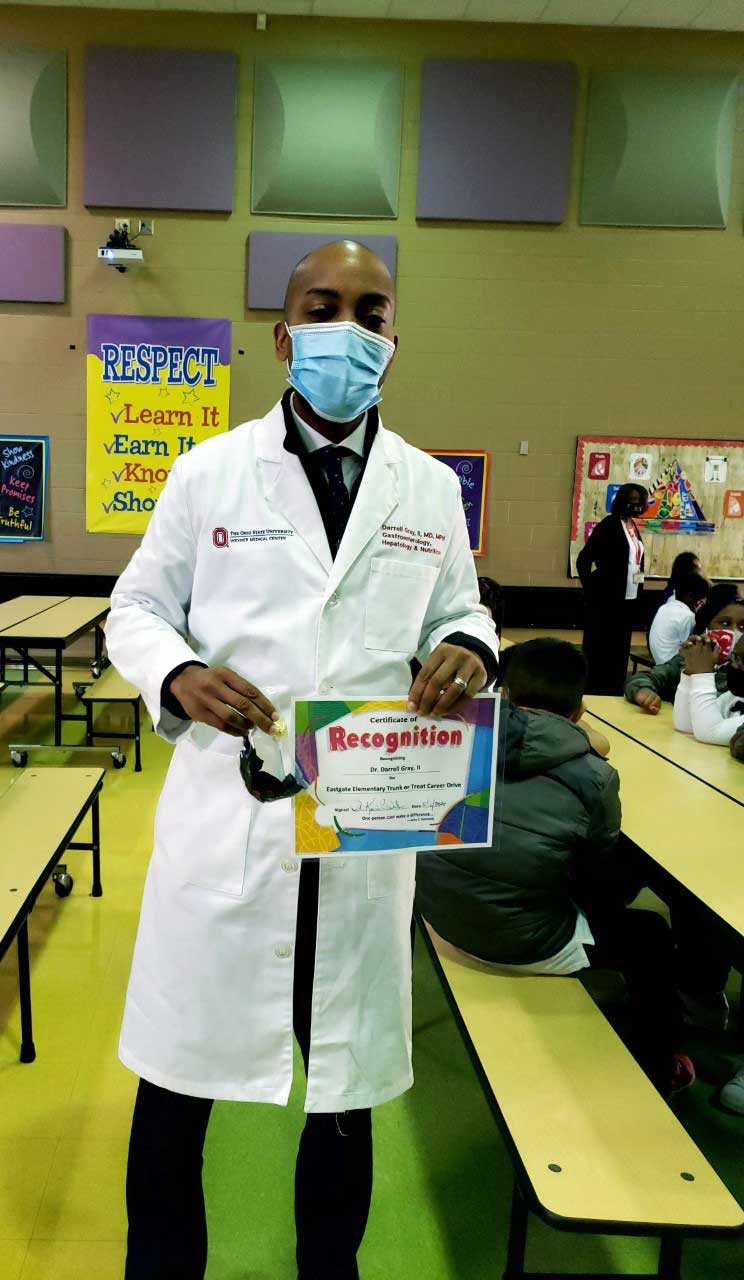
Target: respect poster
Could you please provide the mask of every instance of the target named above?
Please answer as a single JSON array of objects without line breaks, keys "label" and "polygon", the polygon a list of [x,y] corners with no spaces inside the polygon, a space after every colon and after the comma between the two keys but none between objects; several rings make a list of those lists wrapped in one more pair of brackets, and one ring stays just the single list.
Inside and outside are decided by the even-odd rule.
[{"label": "respect poster", "polygon": [[293,798],[296,853],[300,856],[369,854],[435,850],[443,845],[478,846],[491,843],[493,833],[496,761],[500,699],[489,694],[467,702],[460,711],[433,720],[407,711],[407,699],[310,699],[294,701],[294,777],[303,790]]},{"label": "respect poster", "polygon": [[0,435],[0,541],[10,542],[43,540],[45,536],[45,521],[49,450],[49,436],[32,436]]},{"label": "respect poster", "polygon": [[175,459],[209,437],[227,430],[229,421],[230,359],[231,324],[228,320],[116,315],[88,316],[87,353],[87,530],[91,532],[143,534]]}]

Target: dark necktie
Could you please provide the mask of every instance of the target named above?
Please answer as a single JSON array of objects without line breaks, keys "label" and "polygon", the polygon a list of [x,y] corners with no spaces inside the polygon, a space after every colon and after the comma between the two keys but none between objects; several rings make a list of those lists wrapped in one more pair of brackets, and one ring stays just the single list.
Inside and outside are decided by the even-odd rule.
[{"label": "dark necktie", "polygon": [[351,451],[342,447],[326,446],[316,451],[314,455],[322,469],[328,488],[328,495],[330,523],[334,545],[331,548],[334,558],[341,542],[351,512],[352,504],[350,494],[343,476],[342,459],[351,455]]}]

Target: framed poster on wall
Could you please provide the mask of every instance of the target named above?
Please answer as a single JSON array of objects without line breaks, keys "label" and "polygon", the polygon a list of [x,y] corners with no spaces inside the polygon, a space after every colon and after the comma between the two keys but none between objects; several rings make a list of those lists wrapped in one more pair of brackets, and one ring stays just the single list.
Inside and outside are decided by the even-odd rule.
[{"label": "framed poster on wall", "polygon": [[89,315],[88,320],[87,359],[87,425],[86,528],[91,533],[143,534],[176,458],[203,441],[228,429],[229,415],[231,325],[229,320],[118,315]]},{"label": "framed poster on wall", "polygon": [[49,436],[0,435],[0,542],[44,541],[49,458]]},{"label": "framed poster on wall", "polygon": [[489,454],[484,451],[440,450],[426,450],[430,455],[451,468],[455,473],[460,483],[463,504],[470,541],[470,546],[474,556],[482,556],[485,552],[488,468]]},{"label": "framed poster on wall", "polygon": [[615,494],[622,484],[635,482],[645,487],[649,495],[646,513],[635,521],[642,533],[646,553],[645,574],[652,578],[668,578],[674,558],[682,551],[693,551],[700,559],[707,577],[744,580],[744,526],[740,522],[744,514],[744,441],[732,440],[676,439],[578,436],[570,540],[570,575],[576,577],[576,557],[594,528],[610,511]]}]

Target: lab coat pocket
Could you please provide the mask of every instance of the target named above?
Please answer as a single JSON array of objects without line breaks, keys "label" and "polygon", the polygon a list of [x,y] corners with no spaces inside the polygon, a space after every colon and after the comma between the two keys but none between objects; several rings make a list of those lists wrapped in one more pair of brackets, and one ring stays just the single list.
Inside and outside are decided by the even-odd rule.
[{"label": "lab coat pocket", "polygon": [[367,856],[367,895],[369,900],[385,898],[395,894],[401,895],[401,903],[410,916],[412,909],[416,864],[416,852],[399,852],[401,853],[371,855]]},{"label": "lab coat pocket", "polygon": [[180,881],[236,898],[242,896],[253,801],[247,792],[239,771],[240,741],[207,729],[213,740],[205,746],[206,735],[196,732],[206,726],[195,726],[188,738],[180,742],[174,754],[159,801],[155,822],[155,843]]},{"label": "lab coat pocket", "polygon": [[364,642],[366,649],[399,652],[414,654],[419,647],[422,624],[437,577],[437,569],[428,565],[379,557],[371,559],[366,604]]},{"label": "lab coat pocket", "polygon": [[367,893],[368,899],[378,899],[393,894],[398,886],[399,879],[396,864],[399,855],[393,854],[368,855],[367,862]]}]

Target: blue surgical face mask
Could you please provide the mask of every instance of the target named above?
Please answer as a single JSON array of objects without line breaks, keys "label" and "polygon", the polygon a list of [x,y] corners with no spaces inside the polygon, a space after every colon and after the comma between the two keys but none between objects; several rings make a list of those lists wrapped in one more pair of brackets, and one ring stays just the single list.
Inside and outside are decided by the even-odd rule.
[{"label": "blue surgical face mask", "polygon": [[379,382],[395,351],[395,345],[385,337],[371,332],[356,323],[347,321],[286,326],[292,340],[292,356],[288,381],[307,401],[318,415],[329,421],[343,423],[352,421],[381,400]]}]

